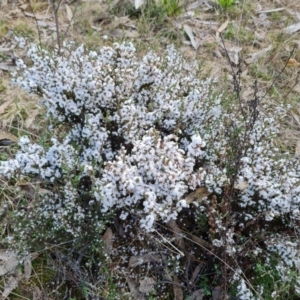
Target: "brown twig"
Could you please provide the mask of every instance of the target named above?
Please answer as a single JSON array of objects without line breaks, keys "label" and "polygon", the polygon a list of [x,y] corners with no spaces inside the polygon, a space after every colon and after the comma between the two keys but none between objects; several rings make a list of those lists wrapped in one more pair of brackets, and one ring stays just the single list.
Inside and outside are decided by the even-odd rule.
[{"label": "brown twig", "polygon": [[36,17],[35,13],[32,7],[30,0],[27,0],[27,2],[29,6],[31,12],[35,21],[38,33],[39,46],[40,44],[41,46],[41,34],[37,18]]},{"label": "brown twig", "polygon": [[58,53],[60,53],[61,47],[61,40],[59,28],[58,11],[61,4],[63,0],[59,0],[58,4],[55,3],[55,0],[50,0],[51,5],[52,5],[54,16],[56,29],[57,39]]},{"label": "brown twig", "polygon": [[71,19],[65,32],[63,35],[63,39],[62,40],[66,37],[68,32],[70,28],[76,13],[79,6],[79,2],[80,4],[79,0],[76,1],[76,6]]}]

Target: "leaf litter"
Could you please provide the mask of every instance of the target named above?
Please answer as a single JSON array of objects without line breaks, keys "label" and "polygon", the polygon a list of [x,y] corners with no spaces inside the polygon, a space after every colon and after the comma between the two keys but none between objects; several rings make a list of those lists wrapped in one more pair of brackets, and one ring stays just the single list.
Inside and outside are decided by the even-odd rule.
[{"label": "leaf litter", "polygon": [[7,299],[7,298],[11,293],[14,289],[18,287],[18,284],[22,277],[21,273],[20,272],[16,272],[16,274],[12,275],[9,276],[4,282],[4,288],[2,292],[2,298],[0,299]]},{"label": "leaf litter", "polygon": [[0,253],[0,276],[2,276],[15,270],[19,263],[18,257],[16,252],[8,250],[4,251],[5,250],[1,250]]}]

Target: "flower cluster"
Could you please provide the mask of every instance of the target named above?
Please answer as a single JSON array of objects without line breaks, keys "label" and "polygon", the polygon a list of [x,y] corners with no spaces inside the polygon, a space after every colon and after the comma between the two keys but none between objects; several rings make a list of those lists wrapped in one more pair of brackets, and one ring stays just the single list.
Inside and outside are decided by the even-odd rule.
[{"label": "flower cluster", "polygon": [[[95,195],[96,199],[102,202],[104,212],[115,206],[121,208],[125,205],[129,207],[135,206],[141,202],[143,205],[143,212],[147,217],[141,221],[141,226],[150,231],[152,227],[157,215],[166,222],[171,219],[176,219],[178,210],[187,205],[184,198],[189,189],[193,190],[200,185],[204,178],[204,172],[200,169],[194,171],[195,160],[194,156],[196,152],[194,146],[200,147],[205,145],[199,137],[193,136],[187,154],[178,146],[177,142],[178,138],[174,135],[168,135],[162,138],[157,130],[151,128],[144,136],[141,140],[134,141],[131,155],[127,155],[125,148],[121,148],[114,161],[106,163],[103,173],[103,177],[95,183],[96,190]],[[192,148],[192,154],[189,152]]]}]

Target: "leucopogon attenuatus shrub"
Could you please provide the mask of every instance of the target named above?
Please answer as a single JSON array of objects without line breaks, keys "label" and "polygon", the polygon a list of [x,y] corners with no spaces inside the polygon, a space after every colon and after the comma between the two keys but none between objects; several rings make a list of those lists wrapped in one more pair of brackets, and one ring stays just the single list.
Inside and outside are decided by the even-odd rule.
[{"label": "leucopogon attenuatus shrub", "polygon": [[[54,134],[48,147],[32,143],[27,135],[20,138],[18,151],[13,159],[1,162],[0,174],[8,178],[38,178],[51,192],[43,194],[33,210],[19,212],[17,216],[27,220],[26,226],[19,229],[26,237],[38,228],[47,227],[44,233],[49,238],[57,232],[64,233],[71,238],[79,238],[88,229],[94,235],[103,231],[106,215],[116,209],[120,212],[120,217],[125,219],[129,213],[138,215],[140,227],[148,231],[153,230],[156,221],[167,222],[171,219],[176,219],[179,212],[188,205],[185,200],[186,196],[204,184],[208,190],[222,197],[223,187],[234,177],[236,187],[242,184],[244,188],[237,188],[235,204],[239,209],[231,210],[231,224],[242,229],[259,215],[267,223],[279,218],[287,223],[286,215],[294,224],[299,218],[300,191],[298,159],[275,148],[273,141],[279,130],[276,116],[262,106],[255,109],[265,109],[252,120],[244,118],[238,106],[223,104],[224,97],[216,91],[216,83],[213,79],[199,80],[197,67],[186,62],[171,45],[162,57],[151,51],[139,59],[135,48],[130,42],[101,48],[98,52],[85,50],[83,46],[77,48],[71,43],[58,55],[33,44],[27,53],[33,64],[27,66],[22,60],[18,60],[18,69],[12,82],[31,93],[38,93],[42,95],[48,118],[52,121],[49,130]],[[217,234],[212,242],[215,247],[225,247],[228,254],[233,256],[244,248],[244,243],[236,244],[235,232],[228,228],[227,236]],[[223,216],[218,216],[216,233],[227,230],[223,225]],[[300,261],[290,250],[289,255],[291,265],[298,267]],[[239,158],[232,157],[235,152],[232,139],[241,143],[234,146],[241,149]],[[274,237],[267,237],[266,244],[268,248]],[[284,108],[278,108],[277,115],[281,114]],[[63,125],[64,135],[57,127]],[[234,167],[238,158],[238,169]]]}]

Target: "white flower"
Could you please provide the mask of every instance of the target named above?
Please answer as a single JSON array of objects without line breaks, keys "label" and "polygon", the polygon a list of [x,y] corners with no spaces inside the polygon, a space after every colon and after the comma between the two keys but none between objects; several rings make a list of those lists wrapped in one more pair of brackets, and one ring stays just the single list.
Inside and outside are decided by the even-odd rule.
[{"label": "white flower", "polygon": [[222,240],[218,239],[214,239],[212,242],[213,245],[217,247],[222,247],[224,244]]},{"label": "white flower", "polygon": [[201,152],[201,148],[205,147],[206,144],[205,143],[201,138],[200,135],[194,135],[191,137],[192,141],[191,143],[188,147],[188,153],[192,156],[200,156]]}]

